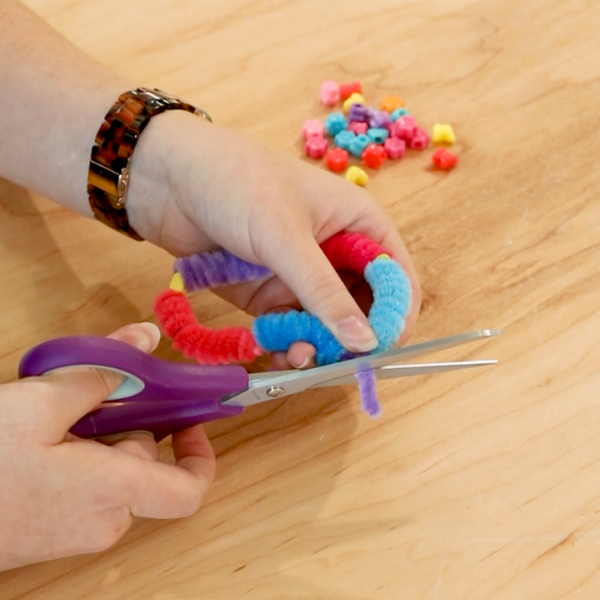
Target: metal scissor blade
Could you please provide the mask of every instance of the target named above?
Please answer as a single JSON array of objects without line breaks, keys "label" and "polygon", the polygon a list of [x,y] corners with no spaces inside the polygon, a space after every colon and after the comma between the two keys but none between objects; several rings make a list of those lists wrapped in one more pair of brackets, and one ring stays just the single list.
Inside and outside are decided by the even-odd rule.
[{"label": "metal scissor blade", "polygon": [[[494,365],[498,362],[496,359],[486,359],[482,360],[478,360],[454,362],[426,363],[399,365],[389,365],[374,369],[377,379],[386,379],[422,375],[445,372],[470,368],[474,367]],[[352,384],[357,382],[355,375],[348,375],[337,379],[331,380],[312,386],[314,388]]]},{"label": "metal scissor blade", "polygon": [[330,381],[353,377],[358,367],[363,366],[375,369],[432,352],[460,345],[469,342],[502,334],[502,330],[485,329],[457,335],[372,355],[360,357],[334,364],[302,371],[298,370],[255,374],[249,376],[249,386],[247,390],[222,402],[222,404],[230,406],[248,406],[270,400],[298,393],[310,388],[320,387]]}]

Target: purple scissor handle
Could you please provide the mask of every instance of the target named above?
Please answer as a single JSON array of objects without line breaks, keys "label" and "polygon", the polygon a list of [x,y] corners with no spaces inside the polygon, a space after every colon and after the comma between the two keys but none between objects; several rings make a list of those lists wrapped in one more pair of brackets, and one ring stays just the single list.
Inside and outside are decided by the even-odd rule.
[{"label": "purple scissor handle", "polygon": [[75,336],[56,339],[40,344],[27,352],[19,364],[19,378],[40,376],[65,367],[86,366],[109,369],[123,374],[128,378],[99,408],[80,419],[69,431],[80,438],[96,438],[133,431],[146,431],[152,433],[157,441],[171,434],[200,423],[236,415],[244,411],[242,406],[224,406],[221,401],[248,389],[248,374],[242,366],[204,366],[171,362],[155,358],[128,344],[108,338],[92,336]]}]

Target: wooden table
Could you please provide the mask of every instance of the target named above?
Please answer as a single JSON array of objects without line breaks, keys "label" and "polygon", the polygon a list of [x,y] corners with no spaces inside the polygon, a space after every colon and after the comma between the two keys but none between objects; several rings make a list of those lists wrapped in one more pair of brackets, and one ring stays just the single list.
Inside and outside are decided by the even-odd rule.
[{"label": "wooden table", "polygon": [[[318,87],[324,79],[361,80],[367,99],[375,104],[388,93],[399,93],[420,123],[451,122],[457,134],[458,168],[449,174],[429,170],[430,151],[415,153],[373,175],[368,188],[394,218],[414,258],[424,289],[424,306],[413,342],[483,327],[504,327],[503,337],[438,355],[442,358],[497,357],[498,367],[380,383],[384,417],[373,423],[360,412],[356,388],[327,389],[253,408],[241,417],[207,427],[218,454],[218,477],[202,510],[192,518],[173,522],[140,521],[111,552],[33,566],[0,575],[1,600],[234,600],[512,600],[597,599],[600,595],[600,292],[599,112],[600,102],[600,4],[591,0],[471,0],[344,2],[291,1],[29,0],[29,4],[74,42],[100,60],[141,82],[177,93],[208,110],[216,120],[301,157],[298,133],[304,119],[328,113],[318,102]],[[128,322],[151,318],[154,295],[167,284],[172,258],[150,245],[131,242],[4,181],[0,183],[0,267],[2,295],[0,382],[12,379],[24,349],[50,337],[78,333],[105,334]],[[200,320],[213,325],[249,321],[220,300],[204,295],[195,303]],[[177,359],[163,342],[158,355]]]}]

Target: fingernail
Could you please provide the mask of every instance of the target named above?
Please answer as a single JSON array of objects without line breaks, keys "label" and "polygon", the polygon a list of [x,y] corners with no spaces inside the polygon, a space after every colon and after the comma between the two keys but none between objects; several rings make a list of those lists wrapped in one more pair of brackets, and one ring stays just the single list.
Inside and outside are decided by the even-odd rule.
[{"label": "fingernail", "polygon": [[291,363],[292,366],[297,369],[301,369],[306,368],[309,364],[311,360],[311,357],[307,356],[306,356],[302,362],[301,364],[297,364]]},{"label": "fingernail", "polygon": [[375,334],[367,322],[366,318],[360,319],[354,315],[346,318],[339,323],[337,327],[338,337],[343,346],[348,350],[356,352],[367,352],[376,348],[378,344]]},{"label": "fingernail", "polygon": [[130,325],[122,328],[114,336],[128,343],[145,352],[149,352],[153,350],[160,340],[160,329],[153,323],[144,322]]}]

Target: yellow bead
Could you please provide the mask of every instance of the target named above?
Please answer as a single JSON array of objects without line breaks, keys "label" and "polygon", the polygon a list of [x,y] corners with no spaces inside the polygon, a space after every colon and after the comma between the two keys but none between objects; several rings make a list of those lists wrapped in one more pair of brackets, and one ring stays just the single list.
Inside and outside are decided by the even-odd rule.
[{"label": "yellow bead", "polygon": [[456,140],[455,134],[451,125],[449,124],[438,124],[433,125],[432,140],[435,143],[445,142],[449,144],[453,144]]},{"label": "yellow bead", "polygon": [[360,104],[364,105],[365,101],[364,97],[360,93],[355,92],[350,95],[343,103],[343,109],[345,113],[349,112],[351,104]]},{"label": "yellow bead", "polygon": [[181,292],[185,292],[185,288],[183,280],[181,276],[177,271],[172,277],[170,284],[170,289]]},{"label": "yellow bead", "polygon": [[391,258],[388,254],[382,253],[376,257],[376,260],[391,260]]},{"label": "yellow bead", "polygon": [[356,166],[351,166],[347,171],[345,177],[347,180],[360,186],[365,186],[369,178],[367,173],[362,169]]}]

